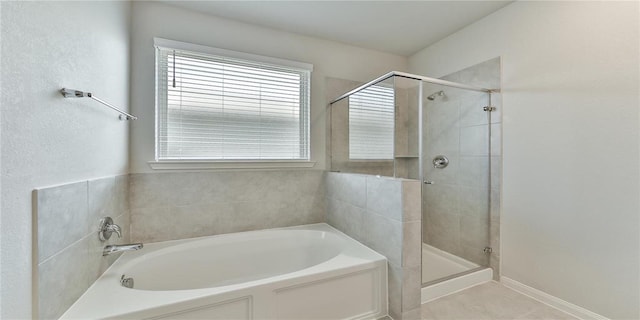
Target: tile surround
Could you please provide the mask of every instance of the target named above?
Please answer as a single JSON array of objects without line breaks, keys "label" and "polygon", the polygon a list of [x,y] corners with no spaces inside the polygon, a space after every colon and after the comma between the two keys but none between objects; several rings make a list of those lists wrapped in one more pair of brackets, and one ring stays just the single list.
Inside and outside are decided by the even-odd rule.
[{"label": "tile surround", "polygon": [[[38,221],[34,227],[37,238],[34,255],[39,258],[34,263],[34,270],[37,275],[37,299],[34,299],[34,314],[43,319],[57,318],[81,296],[86,290],[117,258],[119,254],[102,257],[102,250],[105,245],[129,242],[129,225],[128,174],[38,189],[34,191],[34,221]],[[115,233],[109,241],[103,243],[98,239],[97,228],[99,220],[105,216],[111,216],[117,224],[121,226],[123,236],[119,240]],[[64,230],[60,230],[59,226],[64,226]]]},{"label": "tile surround", "polygon": [[421,225],[420,202],[421,195],[420,182],[416,180],[400,179],[367,175],[326,172],[327,222],[343,232],[356,239],[387,257],[389,264],[388,284],[389,292],[389,308],[390,316],[395,319],[408,319],[419,318],[421,263]]},{"label": "tile surround", "polygon": [[156,173],[132,174],[130,178],[131,228],[131,238],[137,242],[153,242],[253,230],[325,222],[325,193],[323,172],[318,170],[294,170],[289,171],[198,172],[188,173]]}]

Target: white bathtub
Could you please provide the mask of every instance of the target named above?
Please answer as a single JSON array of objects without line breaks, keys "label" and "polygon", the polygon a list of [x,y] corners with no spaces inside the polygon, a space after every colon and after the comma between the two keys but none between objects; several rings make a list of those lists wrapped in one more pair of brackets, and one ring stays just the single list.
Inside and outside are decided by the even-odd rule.
[{"label": "white bathtub", "polygon": [[[266,230],[147,244],[140,250],[123,254],[62,317],[62,319],[105,319],[109,318],[148,319],[372,319],[387,315],[387,274],[385,257],[364,246],[326,224]],[[120,283],[122,275],[135,281],[133,289],[123,287]]]}]

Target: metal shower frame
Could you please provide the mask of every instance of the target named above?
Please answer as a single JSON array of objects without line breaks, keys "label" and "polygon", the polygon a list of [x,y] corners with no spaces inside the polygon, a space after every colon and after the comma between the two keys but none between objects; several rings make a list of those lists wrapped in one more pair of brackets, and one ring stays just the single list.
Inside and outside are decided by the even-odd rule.
[{"label": "metal shower frame", "polygon": [[368,87],[396,76],[411,79],[423,81],[439,85],[481,92],[492,93],[499,92],[499,89],[490,89],[473,86],[449,81],[403,72],[397,71],[391,71],[360,86],[343,94],[329,103],[331,105],[343,99]]}]

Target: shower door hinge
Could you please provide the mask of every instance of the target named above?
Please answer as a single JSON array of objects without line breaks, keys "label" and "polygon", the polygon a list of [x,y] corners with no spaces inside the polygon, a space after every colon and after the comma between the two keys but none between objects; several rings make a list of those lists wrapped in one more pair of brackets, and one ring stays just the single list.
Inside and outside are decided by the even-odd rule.
[{"label": "shower door hinge", "polygon": [[492,248],[490,247],[485,247],[483,250],[484,253],[488,254],[492,253]]},{"label": "shower door hinge", "polygon": [[496,107],[490,106],[485,106],[484,108],[483,106],[483,111],[489,111],[489,112],[497,110],[496,109]]}]

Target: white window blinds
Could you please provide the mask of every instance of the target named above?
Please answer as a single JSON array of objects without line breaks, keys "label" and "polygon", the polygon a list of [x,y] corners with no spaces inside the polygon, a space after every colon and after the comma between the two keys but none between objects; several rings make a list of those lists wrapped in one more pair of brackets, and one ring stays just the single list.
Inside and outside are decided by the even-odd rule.
[{"label": "white window blinds", "polygon": [[157,46],[156,52],[157,66],[157,117],[156,160],[309,160],[309,101],[310,71],[301,69],[210,54]]},{"label": "white window blinds", "polygon": [[385,160],[394,158],[394,122],[395,116],[394,93],[393,88],[378,86],[373,86],[362,90],[354,94],[349,97],[349,158],[356,160]]}]

